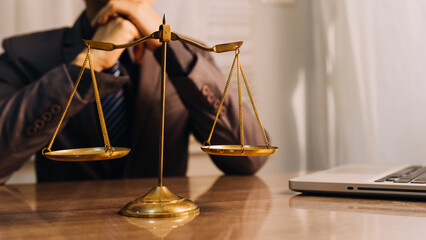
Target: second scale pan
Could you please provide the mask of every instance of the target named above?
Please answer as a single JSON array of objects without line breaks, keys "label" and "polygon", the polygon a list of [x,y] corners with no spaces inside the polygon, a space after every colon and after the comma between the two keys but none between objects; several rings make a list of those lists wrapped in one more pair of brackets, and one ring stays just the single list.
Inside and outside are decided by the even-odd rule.
[{"label": "second scale pan", "polygon": [[118,147],[112,147],[110,151],[106,151],[104,147],[93,147],[91,148],[85,148],[71,149],[52,151],[44,152],[43,155],[48,158],[52,160],[61,161],[89,161],[106,160],[124,157],[130,152],[130,148]]},{"label": "second scale pan", "polygon": [[278,148],[273,146],[251,145],[213,145],[209,146],[203,146],[201,147],[202,151],[206,152],[206,153],[214,155],[233,156],[256,156],[269,155],[275,152]]}]

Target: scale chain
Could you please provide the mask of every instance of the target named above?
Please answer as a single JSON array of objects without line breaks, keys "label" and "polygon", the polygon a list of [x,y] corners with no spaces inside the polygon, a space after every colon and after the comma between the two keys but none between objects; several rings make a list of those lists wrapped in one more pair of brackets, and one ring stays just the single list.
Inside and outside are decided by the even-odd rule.
[{"label": "scale chain", "polygon": [[67,112],[74,96],[76,92],[81,79],[88,61],[89,63],[93,84],[95,94],[95,98],[101,126],[103,136],[105,145],[105,150],[109,152],[109,151],[113,151],[110,144],[108,135],[104,118],[102,110],[100,98],[94,71],[91,58],[90,49],[90,45],[88,45],[87,48],[88,49],[87,54],[80,71],[76,81],[73,89],[66,105],[63,113],[57,127],[47,148],[42,149],[42,154],[46,151],[51,152],[51,148],[57,135]]},{"label": "scale chain", "polygon": [[110,143],[106,126],[100,99],[99,92],[97,85],[96,79],[93,67],[92,62],[90,51],[90,45],[88,45],[88,56],[90,68],[95,96],[96,104],[98,112],[101,128],[104,140],[105,146],[105,150],[109,152],[113,150],[112,149]]},{"label": "scale chain", "polygon": [[51,150],[51,148],[59,130],[62,123],[67,112],[71,102],[74,96],[81,79],[86,65],[89,58],[89,49],[80,71],[69,99],[68,100],[68,101],[65,108],[58,125],[47,148],[45,148],[41,151],[43,152],[47,151],[46,150],[50,152]]},{"label": "scale chain", "polygon": [[243,78],[244,82],[246,86],[247,92],[249,96],[254,112],[260,128],[264,138],[264,140],[268,147],[270,146],[269,142],[266,135],[265,131],[262,124],[257,110],[251,93],[248,83],[241,64],[239,60],[239,56],[237,56],[239,65],[239,70],[240,68]]},{"label": "scale chain", "polygon": [[238,94],[239,112],[240,130],[240,140],[242,148],[244,148],[244,139],[243,122],[243,114],[242,109],[241,90],[241,82],[240,65],[241,67],[239,56],[239,51],[236,51],[237,65],[237,71],[238,89]]},{"label": "scale chain", "polygon": [[210,134],[207,141],[202,145],[208,144],[209,146],[214,130],[216,124],[227,92],[232,75],[235,64],[237,61],[238,81],[239,114],[240,122],[240,135],[241,145],[244,146],[243,122],[242,115],[241,89],[240,70],[244,81],[249,98],[257,120],[259,126],[263,136],[265,142],[268,148],[270,144],[268,140],[264,129],[262,124],[256,107],[253,98],[249,85],[247,80],[241,63],[239,58],[239,54],[237,51],[228,77],[222,97],[219,106]]},{"label": "scale chain", "polygon": [[229,85],[232,75],[236,60],[237,60],[237,56],[235,56],[233,62],[228,78],[226,83],[224,91],[222,95],[221,99],[217,112],[212,128],[207,141],[203,144],[207,144],[206,143],[210,145],[210,143],[214,130],[216,124],[220,114],[221,109],[223,105],[224,101]]}]

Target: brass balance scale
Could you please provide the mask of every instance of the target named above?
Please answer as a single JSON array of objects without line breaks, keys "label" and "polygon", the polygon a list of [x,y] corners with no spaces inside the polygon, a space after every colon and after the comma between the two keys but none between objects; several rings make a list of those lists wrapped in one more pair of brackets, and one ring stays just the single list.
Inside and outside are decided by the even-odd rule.
[{"label": "brass balance scale", "polygon": [[[55,132],[48,146],[42,150],[42,154],[46,157],[52,160],[63,161],[90,161],[114,159],[126,156],[130,152],[130,148],[118,147],[111,147],[102,109],[96,80],[92,64],[90,49],[96,49],[108,51],[121,48],[127,48],[144,42],[149,39],[158,39],[162,44],[162,65],[161,100],[161,121],[158,185],[154,187],[145,195],[129,203],[121,209],[119,213],[126,216],[150,218],[179,217],[199,214],[199,207],[190,200],[173,194],[167,187],[163,186],[163,160],[164,138],[165,94],[166,64],[166,51],[168,42],[178,40],[195,46],[203,50],[219,53],[231,51],[235,51],[235,56],[233,62],[209,137],[203,144],[201,148],[206,153],[215,155],[236,156],[253,156],[268,155],[274,153],[278,148],[269,144],[268,140],[256,109],[250,89],[240,62],[239,56],[240,48],[243,43],[242,41],[216,45],[210,48],[202,45],[189,39],[182,37],[171,31],[170,26],[166,24],[165,17],[163,17],[163,23],[156,32],[128,44],[116,45],[112,43],[99,42],[88,40],[83,40],[88,49],[86,57],[74,87]],[[87,62],[89,63],[94,90],[96,103],[105,146],[99,147],[59,150],[52,151],[51,148],[79,84]],[[211,145],[210,141],[212,137],[216,123],[219,117],[230,82],[235,64],[237,64],[240,132],[240,145]],[[254,111],[260,128],[264,137],[265,145],[245,145],[243,127],[241,93],[241,75],[243,76],[244,82]]]}]

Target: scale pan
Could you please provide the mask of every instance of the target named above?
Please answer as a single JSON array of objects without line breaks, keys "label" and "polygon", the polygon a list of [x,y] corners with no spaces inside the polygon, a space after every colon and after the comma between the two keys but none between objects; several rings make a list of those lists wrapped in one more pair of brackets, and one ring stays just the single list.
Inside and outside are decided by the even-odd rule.
[{"label": "scale pan", "polygon": [[232,156],[256,156],[269,155],[275,152],[275,151],[279,148],[274,146],[254,145],[243,145],[245,146],[239,145],[212,145],[210,146],[202,146],[201,149],[205,152],[209,154],[215,155]]},{"label": "scale pan", "polygon": [[116,147],[112,147],[112,152],[106,152],[104,147],[94,147],[92,148],[84,148],[74,149],[60,150],[48,152],[44,152],[43,155],[48,158],[52,160],[61,161],[88,161],[105,160],[118,158],[126,156],[130,152],[130,148]]}]

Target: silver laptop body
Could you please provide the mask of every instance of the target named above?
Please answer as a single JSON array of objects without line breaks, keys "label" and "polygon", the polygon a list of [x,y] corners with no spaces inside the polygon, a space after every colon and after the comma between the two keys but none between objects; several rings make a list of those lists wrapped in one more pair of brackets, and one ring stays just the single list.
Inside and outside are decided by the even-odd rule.
[{"label": "silver laptop body", "polygon": [[[426,171],[422,175],[421,171],[426,169],[420,166],[414,169],[412,165],[398,166],[368,165],[346,165],[290,179],[289,184],[290,189],[301,192],[310,193],[354,194],[363,195],[382,195],[391,196],[426,197]],[[412,177],[414,173],[420,173],[420,176],[416,177],[417,180],[407,181],[407,179]],[[401,174],[405,172],[405,174],[396,177],[395,173]]]}]

